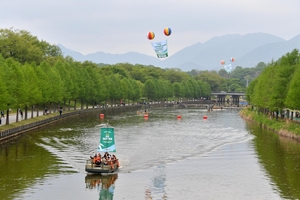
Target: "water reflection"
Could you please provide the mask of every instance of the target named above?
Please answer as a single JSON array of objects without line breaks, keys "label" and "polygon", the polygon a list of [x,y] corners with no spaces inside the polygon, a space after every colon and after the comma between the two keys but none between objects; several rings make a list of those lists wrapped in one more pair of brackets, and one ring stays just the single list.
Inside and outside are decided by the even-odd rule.
[{"label": "water reflection", "polygon": [[93,174],[91,175],[87,175],[85,178],[85,182],[87,190],[88,189],[95,190],[99,191],[99,200],[112,200],[114,195],[115,186],[115,182],[117,179],[118,178],[118,174],[105,175],[97,175]]},{"label": "water reflection", "polygon": [[270,178],[272,179],[273,185],[273,189],[279,192],[282,198],[293,199],[300,199],[300,159],[300,143],[290,139],[282,138],[277,134],[262,128],[256,125],[248,124],[248,127],[252,134],[256,135],[256,138],[253,140],[258,157],[261,164]]},{"label": "water reflection", "polygon": [[150,184],[146,189],[145,194],[145,198],[146,200],[159,199],[167,199],[166,188],[165,190],[166,184],[166,177],[165,166],[159,166],[154,170],[155,172],[155,174]]}]

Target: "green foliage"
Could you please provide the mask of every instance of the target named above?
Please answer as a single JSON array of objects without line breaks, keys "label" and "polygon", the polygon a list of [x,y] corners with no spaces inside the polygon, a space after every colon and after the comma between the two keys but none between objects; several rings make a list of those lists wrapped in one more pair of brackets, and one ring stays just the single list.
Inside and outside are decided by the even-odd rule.
[{"label": "green foliage", "polygon": [[164,78],[170,81],[171,85],[172,84],[176,82],[179,82],[186,81],[191,77],[186,73],[184,73],[178,70],[172,69],[167,69],[163,75]]},{"label": "green foliage", "polygon": [[144,97],[145,95],[148,99],[149,100],[153,100],[155,99],[157,95],[156,94],[156,85],[154,81],[155,80],[150,79],[145,82],[144,91]]},{"label": "green foliage", "polygon": [[174,96],[179,99],[181,97],[183,97],[184,92],[182,87],[180,83],[176,82],[172,84],[173,89],[174,93]]},{"label": "green foliage", "polygon": [[287,123],[283,120],[274,120],[269,118],[269,116],[264,114],[260,112],[251,111],[248,109],[244,109],[239,113],[243,116],[254,121],[259,124],[272,130],[276,131],[285,130],[297,135],[299,135],[300,133],[300,128],[298,123],[296,122],[291,122]]},{"label": "green foliage", "polygon": [[6,70],[7,68],[4,58],[0,55],[0,81],[0,92],[1,96],[0,101],[0,110],[5,110],[7,108],[7,104],[9,101],[9,95],[8,91],[9,83],[6,78],[7,77],[6,73],[7,74]]},{"label": "green foliage", "polygon": [[291,53],[288,53],[276,61],[271,63],[264,69],[259,77],[252,83],[250,85],[246,93],[250,104],[272,111],[279,111],[285,109],[285,108],[300,109],[300,104],[297,102],[299,97],[299,82],[298,84],[299,75],[300,57],[298,49],[294,49]]},{"label": "green foliage", "polygon": [[16,61],[23,64],[27,62],[34,62],[38,64],[47,59],[51,57],[63,57],[60,48],[55,45],[51,45],[45,41],[41,41],[36,37],[31,35],[30,32],[23,30],[4,29],[0,29],[0,54],[5,58],[12,58]]},{"label": "green foliage", "polygon": [[222,86],[226,81],[226,79],[219,76],[217,73],[205,71],[203,71],[195,77],[197,79],[195,80],[200,80],[204,82],[207,82],[210,86],[212,91],[220,91],[224,89]]},{"label": "green foliage", "polygon": [[254,105],[255,105],[255,101],[253,101],[253,97],[254,93],[252,92],[254,92],[254,88],[257,83],[257,80],[259,79],[254,79],[256,80],[253,80],[247,88],[246,92],[245,96],[246,94],[246,100],[247,100],[249,104]]},{"label": "green foliage", "polygon": [[285,104],[288,108],[293,109],[295,109],[300,108],[300,72],[300,66],[298,65],[296,70],[290,82],[289,88],[288,90],[286,99]]}]

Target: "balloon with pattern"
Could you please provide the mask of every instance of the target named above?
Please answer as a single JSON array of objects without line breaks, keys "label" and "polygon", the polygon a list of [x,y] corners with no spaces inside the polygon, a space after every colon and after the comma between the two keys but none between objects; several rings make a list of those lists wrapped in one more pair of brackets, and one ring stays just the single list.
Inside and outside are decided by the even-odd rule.
[{"label": "balloon with pattern", "polygon": [[172,32],[172,31],[169,27],[165,27],[167,28],[164,28],[164,33],[166,36],[170,36]]},{"label": "balloon with pattern", "polygon": [[234,56],[233,58],[232,56],[230,59],[231,62],[234,62],[235,60]]},{"label": "balloon with pattern", "polygon": [[154,32],[151,31],[147,33],[147,38],[150,40],[154,39],[155,35]]},{"label": "balloon with pattern", "polygon": [[225,60],[221,60],[220,63],[222,65],[226,64],[225,63]]}]

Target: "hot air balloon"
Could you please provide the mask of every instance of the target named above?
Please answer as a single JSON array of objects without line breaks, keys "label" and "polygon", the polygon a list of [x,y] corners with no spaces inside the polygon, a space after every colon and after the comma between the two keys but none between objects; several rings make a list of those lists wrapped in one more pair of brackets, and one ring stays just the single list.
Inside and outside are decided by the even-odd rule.
[{"label": "hot air balloon", "polygon": [[154,39],[155,35],[153,31],[152,33],[151,31],[147,33],[147,38],[150,40]]},{"label": "hot air balloon", "polygon": [[221,60],[220,63],[222,65],[226,64],[225,63],[225,60]]},{"label": "hot air balloon", "polygon": [[166,36],[170,36],[172,31],[171,30],[171,29],[167,27],[164,29],[164,33]]},{"label": "hot air balloon", "polygon": [[232,56],[230,59],[231,62],[234,62],[235,60],[234,56],[233,58]]}]

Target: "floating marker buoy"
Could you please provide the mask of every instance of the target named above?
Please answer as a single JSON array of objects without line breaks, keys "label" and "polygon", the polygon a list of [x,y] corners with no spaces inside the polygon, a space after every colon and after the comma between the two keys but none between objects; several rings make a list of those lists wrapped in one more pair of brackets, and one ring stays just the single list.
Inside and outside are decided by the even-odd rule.
[{"label": "floating marker buoy", "polygon": [[207,119],[207,116],[203,116],[203,119]]},{"label": "floating marker buoy", "polygon": [[177,115],[177,119],[181,119],[182,118],[181,115]]},{"label": "floating marker buoy", "polygon": [[104,119],[104,114],[100,114],[100,119]]}]

